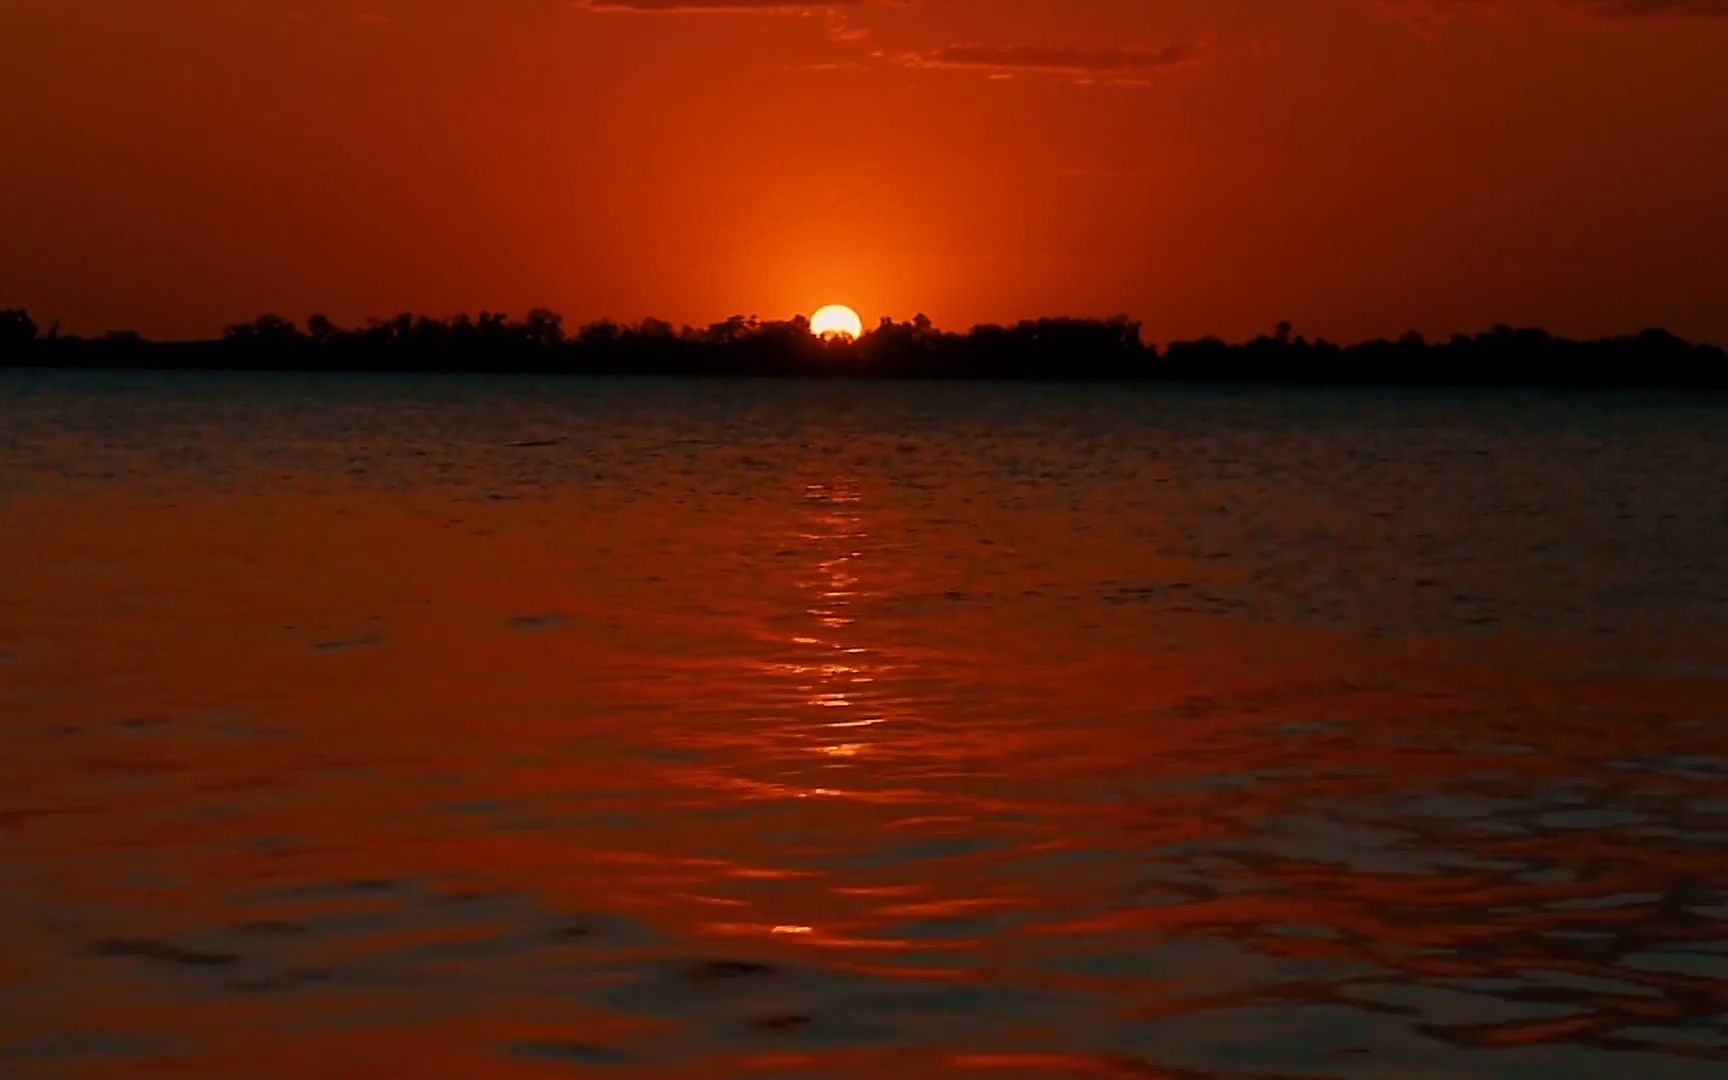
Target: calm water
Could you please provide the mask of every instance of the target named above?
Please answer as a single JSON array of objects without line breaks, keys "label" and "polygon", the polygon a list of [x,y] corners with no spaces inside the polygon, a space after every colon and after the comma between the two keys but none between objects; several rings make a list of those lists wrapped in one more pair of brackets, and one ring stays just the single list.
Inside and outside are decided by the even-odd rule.
[{"label": "calm water", "polygon": [[0,380],[0,1075],[509,1076],[632,1071],[671,1076],[1722,1076],[1728,1059],[1728,403],[1683,398],[898,385],[11,374]]}]

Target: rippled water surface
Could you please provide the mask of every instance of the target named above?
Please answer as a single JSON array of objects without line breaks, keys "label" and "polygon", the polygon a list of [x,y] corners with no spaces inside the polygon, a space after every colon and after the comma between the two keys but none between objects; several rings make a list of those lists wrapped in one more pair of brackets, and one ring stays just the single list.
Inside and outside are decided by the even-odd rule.
[{"label": "rippled water surface", "polygon": [[0,1075],[495,1076],[628,1073],[676,1076],[1721,1076],[1728,1053],[1728,405],[1685,398],[906,384],[11,374],[0,388]]}]

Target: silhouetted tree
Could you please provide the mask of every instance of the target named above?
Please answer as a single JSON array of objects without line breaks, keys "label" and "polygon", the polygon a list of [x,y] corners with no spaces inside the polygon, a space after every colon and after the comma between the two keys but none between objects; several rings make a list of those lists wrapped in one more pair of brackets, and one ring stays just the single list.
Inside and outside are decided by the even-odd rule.
[{"label": "silhouetted tree", "polygon": [[275,314],[265,314],[248,323],[233,324],[225,328],[224,338],[232,342],[273,346],[303,340],[302,335],[292,322]]},{"label": "silhouetted tree", "polygon": [[307,336],[314,346],[324,347],[332,343],[342,332],[331,319],[322,314],[313,314],[307,318]]},{"label": "silhouetted tree", "polygon": [[750,322],[743,315],[734,315],[720,323],[714,324],[708,328],[707,335],[710,340],[723,344],[729,344],[742,338],[751,330]]},{"label": "silhouetted tree", "polygon": [[556,347],[564,342],[563,321],[562,316],[545,308],[535,308],[528,313],[525,326],[527,339],[530,343],[544,347]]},{"label": "silhouetted tree", "polygon": [[38,335],[38,326],[24,309],[0,309],[0,350],[22,352],[34,344]]}]

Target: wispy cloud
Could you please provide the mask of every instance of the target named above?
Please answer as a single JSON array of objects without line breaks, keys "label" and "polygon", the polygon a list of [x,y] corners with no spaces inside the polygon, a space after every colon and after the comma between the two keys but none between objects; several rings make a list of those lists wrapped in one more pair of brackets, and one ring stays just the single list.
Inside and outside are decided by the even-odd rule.
[{"label": "wispy cloud", "polygon": [[703,15],[823,17],[826,21],[826,34],[833,41],[845,43],[857,42],[869,37],[869,31],[850,22],[850,15],[863,7],[875,4],[908,4],[913,0],[573,0],[573,6],[580,10],[596,13],[648,15]]},{"label": "wispy cloud", "polygon": [[1627,20],[1669,18],[1728,18],[1728,0],[1374,0],[1381,9],[1420,26],[1432,26],[1463,16],[1493,19],[1509,19],[1515,16],[1543,14],[1611,20]]},{"label": "wispy cloud", "polygon": [[573,6],[586,11],[643,14],[760,14],[809,15],[862,6],[874,0],[576,0]]},{"label": "wispy cloud", "polygon": [[1728,0],[1560,0],[1564,5],[1584,9],[1607,18],[1694,17],[1728,17]]},{"label": "wispy cloud", "polygon": [[996,79],[1022,74],[1055,76],[1084,81],[1107,79],[1142,84],[1147,77],[1195,63],[1205,54],[1203,44],[1177,43],[1154,47],[1129,46],[1099,49],[1031,44],[1003,45],[955,44],[924,52],[905,54],[900,59],[905,66],[933,69],[961,69],[985,73]]}]

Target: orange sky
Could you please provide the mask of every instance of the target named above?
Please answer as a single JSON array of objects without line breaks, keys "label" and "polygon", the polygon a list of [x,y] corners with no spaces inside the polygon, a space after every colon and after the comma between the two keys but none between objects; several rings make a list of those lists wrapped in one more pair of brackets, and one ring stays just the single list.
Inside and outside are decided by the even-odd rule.
[{"label": "orange sky", "polygon": [[1728,0],[854,0],[829,4],[742,0],[0,0],[0,139],[0,306],[22,305],[76,333],[130,326],[154,335],[201,335],[268,310],[356,322],[376,313],[553,307],[575,322],[605,316],[707,323],[735,312],[780,317],[838,299],[874,318],[926,312],[946,327],[1044,314],[1135,315],[1150,338],[1250,335],[1288,318],[1302,331],[1337,337],[1479,329],[1501,320],[1590,335],[1661,324],[1692,337],[1728,338]]}]

